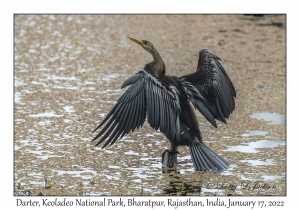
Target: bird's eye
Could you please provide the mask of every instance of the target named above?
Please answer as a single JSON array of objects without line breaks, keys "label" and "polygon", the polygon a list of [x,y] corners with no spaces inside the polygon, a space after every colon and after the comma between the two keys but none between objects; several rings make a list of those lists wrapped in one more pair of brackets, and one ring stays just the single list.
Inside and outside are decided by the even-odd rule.
[{"label": "bird's eye", "polygon": [[149,43],[145,40],[143,40],[143,43],[146,45]]}]

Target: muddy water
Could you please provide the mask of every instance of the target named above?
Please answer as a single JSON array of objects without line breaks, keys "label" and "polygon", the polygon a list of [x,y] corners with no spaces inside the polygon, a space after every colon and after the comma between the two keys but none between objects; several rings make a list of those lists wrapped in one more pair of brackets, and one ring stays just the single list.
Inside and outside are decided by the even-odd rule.
[{"label": "muddy water", "polygon": [[[285,15],[257,17],[238,15],[39,15],[15,15],[14,120],[15,126],[14,169],[15,195],[31,194],[54,195],[253,195],[285,195],[286,173],[285,87]],[[124,80],[143,68],[145,64],[151,60],[151,56],[140,47],[126,38],[127,36],[151,40],[164,58],[168,74],[181,75],[192,72],[196,69],[198,52],[202,48],[207,48],[222,58],[222,63],[232,80],[237,90],[236,109],[226,125],[218,123],[218,130],[208,124],[202,116],[198,114],[199,123],[205,143],[232,163],[231,168],[222,174],[209,174],[202,172],[194,172],[192,162],[187,148],[179,148],[179,163],[175,170],[164,173],[161,168],[161,153],[170,146],[164,136],[147,125],[117,141],[113,146],[103,149],[90,142],[94,135],[90,133],[104,117],[124,91],[119,88]],[[256,187],[266,184],[271,187]]]}]

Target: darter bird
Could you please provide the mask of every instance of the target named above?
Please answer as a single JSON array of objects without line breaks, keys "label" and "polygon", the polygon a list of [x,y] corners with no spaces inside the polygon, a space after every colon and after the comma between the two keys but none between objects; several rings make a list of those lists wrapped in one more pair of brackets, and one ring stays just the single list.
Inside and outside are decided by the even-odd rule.
[{"label": "darter bird", "polygon": [[196,108],[216,129],[217,127],[216,119],[224,123],[235,108],[235,103],[236,91],[229,77],[220,63],[221,58],[205,49],[202,49],[199,53],[198,65],[196,72],[180,77],[166,75],[166,71],[164,62],[157,50],[151,42],[146,40],[139,40],[128,37],[131,40],[140,45],[153,56],[153,61],[145,65],[144,70],[140,71],[125,81],[121,88],[130,86],[120,98],[98,127],[92,132],[94,132],[104,125],[101,131],[94,137],[93,141],[101,137],[96,146],[105,141],[103,148],[109,145],[113,145],[117,139],[121,138],[130,132],[143,126],[146,118],[151,127],[163,133],[171,143],[171,147],[163,152],[162,157],[163,167],[172,168],[177,164],[177,150],[178,146],[188,146],[190,151],[193,164],[196,171],[215,171],[221,173],[229,167],[230,163],[217,154],[205,145],[202,138],[195,112]]}]

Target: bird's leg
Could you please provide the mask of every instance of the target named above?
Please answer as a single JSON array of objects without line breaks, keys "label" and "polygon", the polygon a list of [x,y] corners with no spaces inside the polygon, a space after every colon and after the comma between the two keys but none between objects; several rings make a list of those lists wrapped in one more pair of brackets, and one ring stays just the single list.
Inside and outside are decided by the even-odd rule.
[{"label": "bird's leg", "polygon": [[163,168],[173,168],[177,163],[177,157],[178,151],[177,151],[175,146],[172,144],[170,149],[167,149],[163,152],[162,157],[162,162]]},{"label": "bird's leg", "polygon": [[162,161],[163,167],[168,168],[173,168],[177,163],[177,152],[174,152],[169,149],[167,149],[163,152],[162,157]]}]

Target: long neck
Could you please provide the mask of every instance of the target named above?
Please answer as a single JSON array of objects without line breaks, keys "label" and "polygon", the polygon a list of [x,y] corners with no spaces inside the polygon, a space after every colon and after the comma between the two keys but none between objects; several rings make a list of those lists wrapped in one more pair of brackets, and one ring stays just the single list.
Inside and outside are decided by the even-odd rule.
[{"label": "long neck", "polygon": [[153,75],[157,77],[164,76],[165,74],[165,66],[164,62],[162,58],[156,49],[154,47],[153,51],[149,52],[151,53],[153,57],[153,61],[146,65],[146,69],[148,67],[149,72],[153,74]]}]

